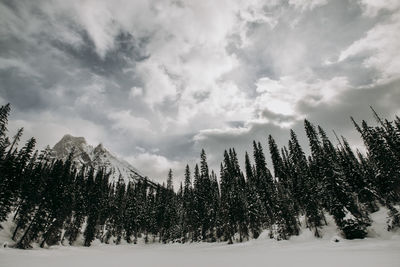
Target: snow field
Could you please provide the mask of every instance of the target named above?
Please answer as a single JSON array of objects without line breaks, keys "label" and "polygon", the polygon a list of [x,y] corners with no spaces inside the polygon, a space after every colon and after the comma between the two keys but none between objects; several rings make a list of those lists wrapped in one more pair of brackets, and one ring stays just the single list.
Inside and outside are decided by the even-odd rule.
[{"label": "snow field", "polygon": [[[142,239],[138,244],[107,245],[95,241],[91,247],[69,246],[56,246],[45,249],[36,248],[28,250],[21,250],[10,248],[0,248],[0,267],[46,267],[50,266],[69,267],[94,266],[98,267],[125,266],[160,266],[164,267],[219,266],[247,266],[283,266],[310,267],[314,266],[367,267],[400,267],[400,232],[386,232],[386,222],[387,210],[381,207],[381,210],[371,215],[373,223],[369,230],[369,237],[362,240],[345,240],[341,238],[331,217],[327,215],[328,225],[323,228],[323,238],[317,240],[308,229],[302,228],[301,234],[286,241],[278,241],[269,239],[267,230],[256,240],[230,245],[219,243],[160,244],[158,243],[144,244]],[[6,236],[10,234],[6,228],[0,232],[0,242],[7,242]]]}]

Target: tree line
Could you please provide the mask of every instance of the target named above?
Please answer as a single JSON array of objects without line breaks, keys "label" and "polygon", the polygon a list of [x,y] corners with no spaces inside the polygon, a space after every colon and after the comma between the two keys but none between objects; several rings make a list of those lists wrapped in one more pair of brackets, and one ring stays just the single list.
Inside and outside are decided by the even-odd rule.
[{"label": "tree line", "polygon": [[354,152],[345,138],[337,138],[337,146],[331,142],[323,128],[305,120],[304,125],[312,154],[306,156],[294,131],[290,129],[290,139],[287,146],[279,148],[271,135],[266,138],[273,167],[273,172],[268,168],[262,144],[253,140],[253,155],[245,154],[244,170],[241,169],[236,151],[232,148],[224,151],[218,179],[216,173],[208,167],[206,153],[202,149],[199,162],[192,170],[186,165],[184,182],[177,191],[173,190],[173,172],[169,171],[166,185],[149,185],[146,180],[125,184],[122,179],[112,185],[107,181],[110,173],[103,169],[96,170],[88,166],[76,167],[73,160],[74,152],[64,161],[52,158],[48,149],[38,152],[35,148],[35,139],[31,137],[21,149],[17,146],[24,130],[20,129],[11,139],[7,134],[8,117],[10,112],[10,104],[0,107],[0,222],[13,221],[12,238],[17,248],[29,248],[35,243],[43,247],[58,244],[82,244],[88,247],[96,239],[106,243],[119,243],[123,240],[129,243],[136,243],[140,237],[146,242],[193,242],[200,241],[211,242],[222,241],[230,243],[256,238],[267,229],[271,238],[283,240],[300,233],[300,218],[304,216],[306,225],[318,237],[322,236],[321,228],[326,224],[325,214],[330,214],[346,239],[363,238],[367,235],[367,227],[371,224],[370,213],[378,210],[381,204],[389,209],[388,231],[400,227],[400,214],[395,206],[400,200],[400,118],[390,121],[381,118],[374,112],[378,125],[370,126],[364,121],[359,124],[352,120],[365,145],[367,153]]}]

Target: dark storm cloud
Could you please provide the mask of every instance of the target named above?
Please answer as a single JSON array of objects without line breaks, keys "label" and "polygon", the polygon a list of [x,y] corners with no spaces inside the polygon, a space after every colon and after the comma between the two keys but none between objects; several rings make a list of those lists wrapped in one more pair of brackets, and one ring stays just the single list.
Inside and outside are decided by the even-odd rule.
[{"label": "dark storm cloud", "polygon": [[[78,96],[82,94],[80,88],[88,84],[91,77],[98,76],[108,80],[107,88],[111,101],[114,95],[119,99],[125,99],[121,94],[128,95],[131,87],[140,84],[140,79],[129,73],[124,73],[124,69],[134,69],[136,62],[144,60],[150,56],[145,52],[146,41],[145,37],[137,41],[129,32],[120,31],[114,38],[114,48],[101,57],[95,50],[95,45],[88,35],[85,28],[75,22],[69,17],[61,16],[61,23],[64,30],[75,38],[77,42],[67,42],[61,37],[64,33],[56,34],[60,27],[46,12],[38,7],[33,7],[26,2],[21,1],[18,5],[7,2],[5,4],[11,9],[7,11],[17,18],[15,23],[35,22],[40,20],[39,26],[44,27],[31,32],[27,30],[22,32],[16,27],[9,27],[6,31],[6,38],[0,40],[1,53],[2,57],[15,59],[24,64],[36,74],[28,73],[22,73],[18,67],[11,68],[11,74],[9,69],[2,69],[1,73],[3,84],[1,88],[2,92],[12,103],[20,108],[28,106],[32,109],[35,102],[38,109],[45,109],[53,104],[59,106],[57,99],[49,99],[47,90],[54,92],[61,88],[67,88],[61,100],[65,104],[71,104]],[[11,21],[6,21],[5,24],[11,25]],[[114,80],[119,82],[113,84]],[[21,34],[25,38],[20,38]],[[29,101],[25,105],[24,101]]]},{"label": "dark storm cloud", "polygon": [[119,78],[124,79],[128,78],[128,76],[123,74],[123,69],[130,67],[134,67],[134,62],[144,60],[149,57],[145,50],[145,45],[146,43],[145,39],[137,41],[131,34],[122,32],[116,36],[114,41],[115,45],[114,49],[108,51],[102,59],[95,50],[95,45],[85,31],[79,34],[84,45],[77,47],[63,43],[58,40],[49,40],[52,45],[65,53],[72,58],[82,67],[98,75],[115,79]]}]

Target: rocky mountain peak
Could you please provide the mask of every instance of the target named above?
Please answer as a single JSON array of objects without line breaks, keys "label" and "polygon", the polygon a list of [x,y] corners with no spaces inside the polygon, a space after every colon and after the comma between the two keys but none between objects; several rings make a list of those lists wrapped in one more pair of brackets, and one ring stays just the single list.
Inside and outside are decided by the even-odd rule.
[{"label": "rocky mountain peak", "polygon": [[75,137],[69,134],[67,134],[62,137],[62,138],[55,146],[63,144],[74,144],[78,145],[87,144],[85,138],[83,137]]},{"label": "rocky mountain peak", "polygon": [[104,147],[102,143],[99,144],[95,147],[94,152],[95,154],[99,153],[103,153],[108,152]]},{"label": "rocky mountain peak", "polygon": [[54,157],[65,160],[74,149],[74,154],[73,158],[75,163],[79,166],[85,165],[97,169],[104,168],[111,173],[109,183],[117,182],[121,177],[125,183],[146,179],[139,171],[127,162],[114,155],[105,148],[102,143],[98,144],[95,148],[87,143],[84,137],[75,137],[69,134],[65,134],[62,138],[51,150]]}]

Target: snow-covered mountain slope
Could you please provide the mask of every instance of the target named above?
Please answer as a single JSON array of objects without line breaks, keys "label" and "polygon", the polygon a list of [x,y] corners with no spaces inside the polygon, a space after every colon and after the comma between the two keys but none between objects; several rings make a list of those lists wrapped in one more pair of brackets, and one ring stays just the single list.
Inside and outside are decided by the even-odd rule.
[{"label": "snow-covered mountain slope", "polygon": [[114,155],[100,144],[95,147],[86,143],[85,137],[76,137],[66,134],[53,148],[51,153],[54,157],[65,160],[69,155],[74,147],[75,148],[74,161],[78,166],[86,165],[87,166],[91,166],[97,169],[105,167],[107,171],[111,171],[110,183],[116,182],[121,178],[126,184],[130,181],[136,182],[140,180],[147,179],[139,171],[127,162]]}]

